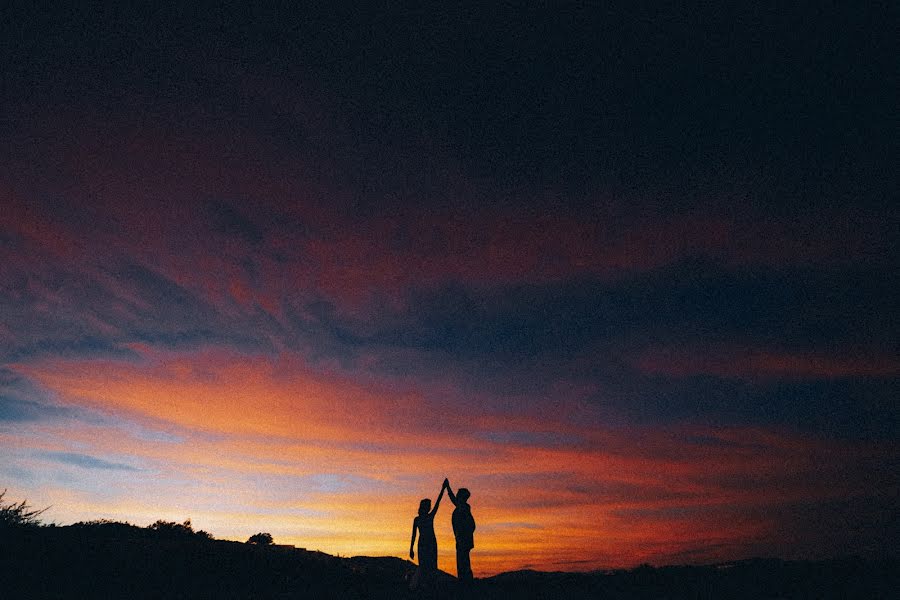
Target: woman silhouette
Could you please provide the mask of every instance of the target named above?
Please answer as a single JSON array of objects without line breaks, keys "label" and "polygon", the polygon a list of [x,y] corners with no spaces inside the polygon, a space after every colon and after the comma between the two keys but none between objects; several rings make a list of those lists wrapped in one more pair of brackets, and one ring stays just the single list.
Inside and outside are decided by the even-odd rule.
[{"label": "woman silhouette", "polygon": [[437,543],[434,531],[433,522],[440,505],[446,486],[442,486],[440,493],[432,511],[430,498],[421,499],[418,511],[418,516],[414,518],[409,553],[410,559],[415,559],[413,548],[418,530],[419,536],[418,548],[419,560],[419,567],[409,587],[414,588],[421,584],[428,583],[437,571]]}]

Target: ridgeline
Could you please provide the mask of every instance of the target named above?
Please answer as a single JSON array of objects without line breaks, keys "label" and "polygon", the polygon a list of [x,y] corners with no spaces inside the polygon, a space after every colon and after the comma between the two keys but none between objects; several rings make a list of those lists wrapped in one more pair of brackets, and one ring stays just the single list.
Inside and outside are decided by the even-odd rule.
[{"label": "ridgeline", "polygon": [[476,580],[470,588],[462,587],[453,576],[441,571],[432,589],[410,591],[407,584],[415,569],[414,563],[395,557],[338,557],[315,551],[275,544],[268,533],[253,534],[246,543],[214,539],[208,532],[194,530],[189,520],[182,523],[159,521],[147,527],[106,520],[84,522],[66,526],[41,525],[38,512],[25,504],[6,504],[0,492],[0,595],[3,599],[184,598],[248,599],[291,598],[340,599],[472,598],[498,599],[657,599],[868,598],[893,598],[900,587],[900,560],[873,561],[851,558],[815,562],[757,559],[717,565],[654,567],[646,565],[631,570],[599,571],[585,573],[516,571]]},{"label": "ridgeline", "polygon": [[668,567],[582,573],[519,571],[476,580],[472,589],[461,589],[453,576],[442,572],[433,591],[409,592],[407,582],[415,567],[412,562],[392,557],[337,557],[319,552],[283,546],[217,540],[178,524],[158,524],[145,528],[123,523],[101,521],[64,526],[41,526],[0,528],[0,588],[4,599],[73,598],[328,598],[354,599],[455,598],[468,597],[494,599],[607,598],[615,599],[780,598],[893,598],[900,585],[900,564],[896,561],[875,562],[851,559],[816,562],[788,562],[777,560],[748,560],[725,565]]}]

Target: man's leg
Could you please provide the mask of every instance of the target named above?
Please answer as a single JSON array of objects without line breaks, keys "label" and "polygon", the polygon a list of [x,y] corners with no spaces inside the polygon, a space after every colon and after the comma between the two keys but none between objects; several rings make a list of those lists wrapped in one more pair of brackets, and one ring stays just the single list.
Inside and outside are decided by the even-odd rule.
[{"label": "man's leg", "polygon": [[469,552],[471,551],[468,548],[464,549],[457,547],[457,576],[460,582],[469,582],[473,580],[473,574],[471,568]]}]

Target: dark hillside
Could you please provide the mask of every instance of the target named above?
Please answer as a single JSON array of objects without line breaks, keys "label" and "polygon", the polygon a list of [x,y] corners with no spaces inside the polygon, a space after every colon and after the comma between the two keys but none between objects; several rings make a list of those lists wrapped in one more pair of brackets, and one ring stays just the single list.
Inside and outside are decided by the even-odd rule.
[{"label": "dark hillside", "polygon": [[142,528],[118,524],[96,527],[49,527],[8,530],[2,533],[4,558],[0,568],[5,598],[362,598],[403,598],[402,580],[409,564],[399,559],[368,559],[380,561],[377,569],[355,559],[344,559],[317,552],[209,539],[201,536],[167,536]]},{"label": "dark hillside", "polygon": [[897,561],[877,563],[853,559],[820,562],[746,561],[725,565],[698,567],[641,567],[633,570],[587,573],[553,573],[519,571],[479,580],[465,595],[452,576],[443,573],[433,594],[411,594],[405,582],[414,567],[409,561],[388,557],[336,557],[319,552],[275,546],[264,546],[211,539],[208,535],[177,527],[143,528],[121,523],[93,523],[59,527],[0,528],[0,582],[3,599],[62,598],[304,598],[381,599],[474,597],[492,599],[610,598],[614,599],[785,598],[893,598],[900,587]]},{"label": "dark hillside", "polygon": [[897,560],[877,563],[853,559],[812,562],[788,562],[774,559],[764,560],[755,559],[722,565],[698,566],[639,567],[635,569],[588,573],[581,573],[521,571],[501,574],[484,581],[484,598],[549,599],[553,598],[658,599],[776,599],[799,598],[808,599],[895,598],[900,580]]}]

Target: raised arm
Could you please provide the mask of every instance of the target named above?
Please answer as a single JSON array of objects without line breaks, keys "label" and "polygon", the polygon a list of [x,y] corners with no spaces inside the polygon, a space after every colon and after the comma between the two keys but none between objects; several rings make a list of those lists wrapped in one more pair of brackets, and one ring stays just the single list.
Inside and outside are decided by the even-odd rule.
[{"label": "raised arm", "polygon": [[440,503],[444,493],[446,485],[445,487],[443,484],[439,495],[430,514],[434,516],[438,510]]},{"label": "raised arm", "polygon": [[412,531],[410,545],[409,556],[411,560],[415,558],[415,554],[413,548],[417,532],[418,516],[413,521]]},{"label": "raised arm", "polygon": [[449,497],[454,506],[458,506],[455,494],[453,492],[450,486],[448,479],[445,479],[444,485],[447,491]]}]

